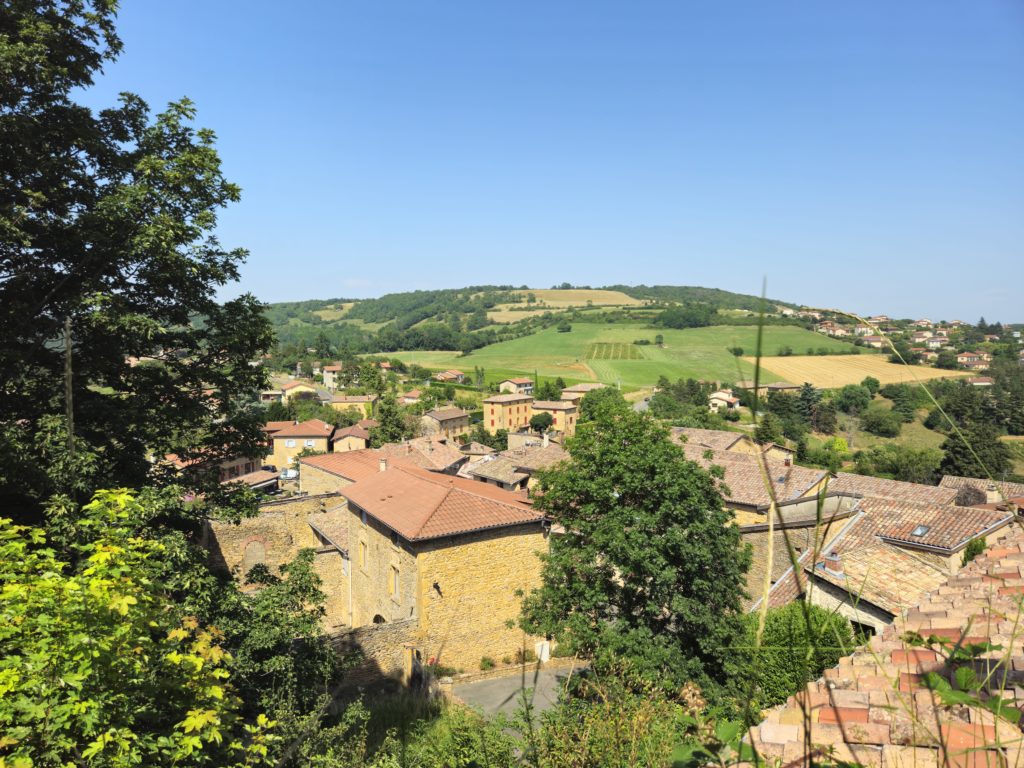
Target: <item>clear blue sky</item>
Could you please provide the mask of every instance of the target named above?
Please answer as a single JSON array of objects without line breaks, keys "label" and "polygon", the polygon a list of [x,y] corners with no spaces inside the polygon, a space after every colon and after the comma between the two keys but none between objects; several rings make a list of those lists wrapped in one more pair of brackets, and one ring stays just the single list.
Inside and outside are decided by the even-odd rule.
[{"label": "clear blue sky", "polygon": [[105,104],[120,90],[137,91],[155,108],[186,94],[198,104],[201,124],[215,130],[227,175],[243,188],[243,199],[222,216],[220,233],[226,244],[251,249],[240,288],[269,301],[350,296],[472,284],[689,284],[756,293],[767,275],[769,294],[780,299],[903,316],[1024,321],[1024,4],[1019,0],[828,2],[461,2],[432,0],[292,3],[225,0],[123,1],[119,26],[126,50],[92,91],[89,102]]}]

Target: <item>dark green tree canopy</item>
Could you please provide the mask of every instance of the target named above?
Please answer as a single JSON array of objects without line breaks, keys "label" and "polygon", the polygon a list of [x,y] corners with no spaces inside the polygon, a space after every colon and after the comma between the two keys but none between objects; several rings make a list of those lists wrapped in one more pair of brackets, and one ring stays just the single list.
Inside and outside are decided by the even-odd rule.
[{"label": "dark green tree canopy", "polygon": [[[250,365],[273,341],[259,302],[249,295],[221,304],[216,293],[237,277],[244,250],[224,248],[213,234],[218,210],[239,198],[239,189],[223,177],[212,131],[194,128],[195,109],[185,98],[154,116],[139,96],[123,93],[120,103],[97,113],[73,101],[74,90],[89,86],[102,65],[115,57],[121,46],[113,27],[114,3],[97,0],[43,0],[6,4],[0,21],[0,162],[5,179],[0,192],[0,375],[5,387],[0,404],[0,452],[12,453],[31,463],[43,460],[31,437],[45,418],[64,414],[64,326],[71,322],[73,429],[94,461],[95,485],[138,485],[148,472],[147,454],[215,457],[219,454],[261,455],[259,423],[248,403],[265,380],[262,368]],[[37,505],[52,489],[9,481],[18,471],[0,473],[0,495]]]},{"label": "dark green tree canopy", "polygon": [[566,531],[552,537],[543,572],[543,586],[526,597],[522,624],[531,632],[551,634],[580,652],[624,657],[647,678],[671,689],[690,679],[712,690],[726,682],[734,644],[742,632],[740,600],[749,559],[710,473],[686,459],[681,448],[668,440],[668,432],[648,416],[627,410],[600,413],[596,421],[583,424],[568,445],[572,462],[542,475],[536,506]]}]

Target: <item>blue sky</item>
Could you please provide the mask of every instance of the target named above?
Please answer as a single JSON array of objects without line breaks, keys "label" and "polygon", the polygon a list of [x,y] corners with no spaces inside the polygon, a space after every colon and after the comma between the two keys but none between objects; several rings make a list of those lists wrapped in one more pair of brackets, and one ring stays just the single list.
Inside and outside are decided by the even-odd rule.
[{"label": "blue sky", "polygon": [[226,244],[251,250],[240,287],[267,301],[372,296],[394,291],[482,284],[684,284],[757,293],[764,275],[773,298],[902,316],[1024,321],[1024,4],[1018,0],[945,2],[519,2],[279,2],[123,0],[118,27],[126,48],[88,96],[90,104],[107,104],[121,89],[139,93],[155,108],[186,94],[199,106],[199,123],[215,130],[227,175],[243,188],[243,201],[222,214],[219,233]]}]

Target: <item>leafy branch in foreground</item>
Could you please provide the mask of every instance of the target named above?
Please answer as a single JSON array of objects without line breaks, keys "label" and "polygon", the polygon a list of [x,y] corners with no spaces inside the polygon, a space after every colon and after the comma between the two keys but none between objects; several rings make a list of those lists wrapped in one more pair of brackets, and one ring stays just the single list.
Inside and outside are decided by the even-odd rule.
[{"label": "leafy branch in foreground", "polygon": [[230,682],[230,655],[223,649],[220,631],[202,625],[193,617],[180,617],[156,578],[162,548],[158,543],[133,536],[128,521],[141,510],[128,491],[103,491],[84,510],[83,523],[96,534],[92,541],[78,545],[79,562],[74,566],[59,560],[39,529],[14,525],[0,518],[0,588],[4,597],[0,615],[0,761],[10,765],[62,766],[71,764],[110,765],[262,765],[272,739],[271,722],[261,715],[252,726],[239,717],[241,703]]}]

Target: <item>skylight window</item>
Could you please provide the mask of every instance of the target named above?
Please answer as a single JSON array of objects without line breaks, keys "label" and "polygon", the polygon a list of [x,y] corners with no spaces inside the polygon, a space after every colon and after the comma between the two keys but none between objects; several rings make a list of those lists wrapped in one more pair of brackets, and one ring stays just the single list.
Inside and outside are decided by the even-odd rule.
[{"label": "skylight window", "polygon": [[930,526],[924,525],[919,525],[915,527],[911,533],[911,536],[918,537],[924,536],[930,530]]}]

